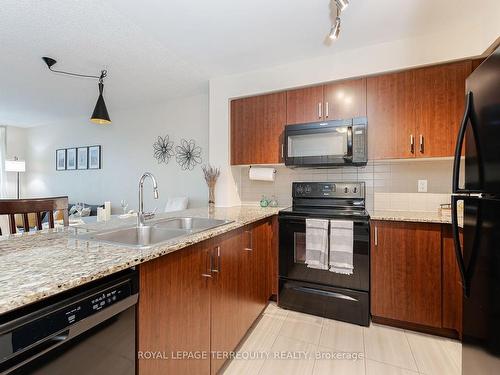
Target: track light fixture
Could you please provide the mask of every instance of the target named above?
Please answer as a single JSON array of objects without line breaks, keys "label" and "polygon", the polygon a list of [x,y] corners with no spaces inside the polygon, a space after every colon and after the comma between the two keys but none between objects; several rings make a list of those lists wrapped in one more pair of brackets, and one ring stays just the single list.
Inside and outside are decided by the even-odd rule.
[{"label": "track light fixture", "polygon": [[335,0],[336,5],[340,12],[344,11],[347,7],[349,5],[349,1],[347,0]]},{"label": "track light fixture", "polygon": [[98,99],[90,120],[94,123],[103,125],[111,123],[111,122],[104,100],[103,96],[103,92],[104,86],[103,81],[107,74],[107,70],[102,70],[99,76],[79,74],[58,70],[52,69],[52,66],[58,62],[54,59],[46,56],[41,58],[46,64],[49,70],[55,73],[86,78],[94,78],[99,80],[98,86],[99,90],[99,94]]},{"label": "track light fixture", "polygon": [[335,40],[338,39],[339,33],[340,35],[341,20],[339,16],[337,16],[334,24],[331,28],[330,30],[329,37],[331,40]]},{"label": "track light fixture", "polygon": [[341,20],[340,16],[342,11],[347,8],[349,4],[349,0],[331,0],[331,4],[336,7],[335,8],[336,12],[336,16],[334,22],[331,27],[328,37],[330,40],[334,40],[338,39],[340,33],[341,25]]}]

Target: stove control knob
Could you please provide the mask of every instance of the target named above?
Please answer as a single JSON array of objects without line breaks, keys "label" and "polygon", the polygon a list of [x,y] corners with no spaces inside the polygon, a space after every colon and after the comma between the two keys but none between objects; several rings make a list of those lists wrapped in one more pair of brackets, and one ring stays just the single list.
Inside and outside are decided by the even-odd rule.
[{"label": "stove control knob", "polygon": [[345,194],[349,193],[349,188],[347,187],[344,188],[344,193],[347,193]]},{"label": "stove control knob", "polygon": [[302,185],[298,185],[296,189],[296,191],[298,194],[302,194],[304,190],[303,186]]},{"label": "stove control knob", "polygon": [[357,187],[354,187],[353,189],[353,193],[357,193],[358,191]]},{"label": "stove control knob", "polygon": [[306,185],[305,190],[306,193],[310,193],[312,190],[310,185]]}]

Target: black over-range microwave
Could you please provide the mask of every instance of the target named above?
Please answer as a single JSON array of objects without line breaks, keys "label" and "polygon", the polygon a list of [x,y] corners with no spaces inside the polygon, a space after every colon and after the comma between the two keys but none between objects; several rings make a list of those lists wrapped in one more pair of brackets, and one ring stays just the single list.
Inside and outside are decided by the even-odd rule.
[{"label": "black over-range microwave", "polygon": [[286,166],[305,167],[321,167],[349,165],[357,166],[367,164],[367,117],[357,117],[359,118],[302,124],[288,125],[285,128],[284,139],[284,158]]}]

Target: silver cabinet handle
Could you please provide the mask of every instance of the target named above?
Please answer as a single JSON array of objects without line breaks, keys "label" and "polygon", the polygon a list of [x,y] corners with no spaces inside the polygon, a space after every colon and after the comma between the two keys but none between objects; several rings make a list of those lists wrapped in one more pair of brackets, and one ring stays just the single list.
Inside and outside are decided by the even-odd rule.
[{"label": "silver cabinet handle", "polygon": [[326,102],[325,105],[325,117],[328,118],[329,116],[329,102]]},{"label": "silver cabinet handle", "polygon": [[375,246],[378,246],[378,228],[379,227],[375,226],[374,231],[374,242]]},{"label": "silver cabinet handle", "polygon": [[414,138],[413,134],[411,135],[410,136],[410,151],[413,155],[414,151]]},{"label": "silver cabinet handle", "polygon": [[250,230],[246,230],[245,233],[247,233],[249,237],[248,242],[248,246],[243,249],[246,251],[253,251],[253,242],[252,231]]},{"label": "silver cabinet handle", "polygon": [[217,262],[217,268],[214,269],[213,267],[211,270],[211,272],[218,273],[220,272],[221,261],[220,250],[220,246],[216,246],[215,248],[216,252]]},{"label": "silver cabinet handle", "polygon": [[318,105],[318,116],[320,120],[322,117],[322,102],[319,102]]},{"label": "silver cabinet handle", "polygon": [[420,153],[423,153],[424,151],[424,138],[422,134],[420,134],[419,141],[419,149]]},{"label": "silver cabinet handle", "polygon": [[282,143],[281,146],[281,157],[283,160],[284,156],[284,143]]},{"label": "silver cabinet handle", "polygon": [[211,252],[208,252],[209,258],[209,268],[208,266],[209,273],[202,273],[202,275],[203,277],[212,278],[213,262],[213,256]]}]

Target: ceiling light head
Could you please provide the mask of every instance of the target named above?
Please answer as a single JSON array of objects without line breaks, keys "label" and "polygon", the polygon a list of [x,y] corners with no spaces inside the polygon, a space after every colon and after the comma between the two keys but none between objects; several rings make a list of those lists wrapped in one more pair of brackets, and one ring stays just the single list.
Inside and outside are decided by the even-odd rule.
[{"label": "ceiling light head", "polygon": [[55,64],[56,64],[57,61],[55,59],[48,57],[44,56],[43,58],[42,56],[42,59],[47,65],[49,69]]},{"label": "ceiling light head", "polygon": [[335,0],[335,2],[339,11],[341,12],[346,9],[349,4],[349,0]]},{"label": "ceiling light head", "polygon": [[330,30],[329,37],[331,40],[335,40],[338,39],[340,32],[341,25],[341,21],[340,17],[336,17],[334,25],[332,26]]},{"label": "ceiling light head", "polygon": [[97,124],[102,125],[110,124],[111,122],[103,97],[103,90],[104,86],[101,79],[98,84],[99,90],[99,94],[97,102],[92,115],[90,121]]}]

